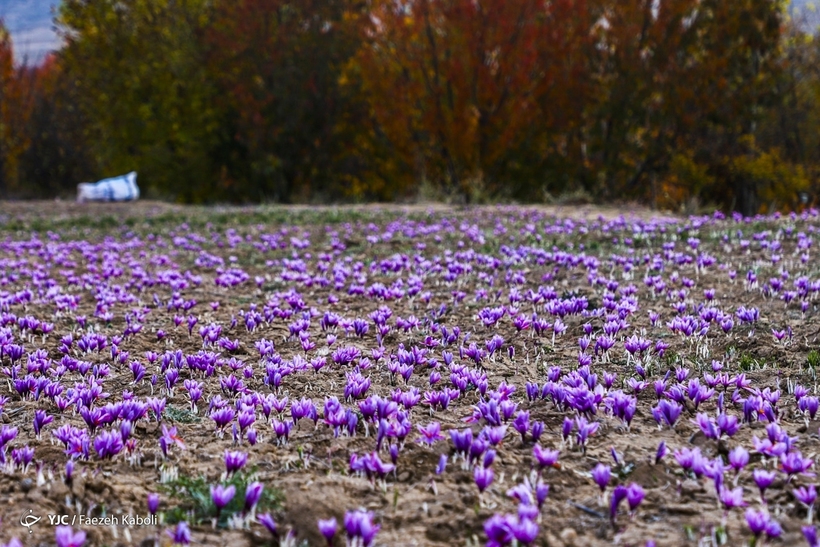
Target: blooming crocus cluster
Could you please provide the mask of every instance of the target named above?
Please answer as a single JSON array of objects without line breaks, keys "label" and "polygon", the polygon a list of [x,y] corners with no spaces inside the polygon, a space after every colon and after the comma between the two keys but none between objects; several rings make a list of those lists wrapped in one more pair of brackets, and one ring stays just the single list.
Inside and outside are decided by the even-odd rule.
[{"label": "blooming crocus cluster", "polygon": [[82,547],[86,541],[86,532],[81,530],[75,531],[69,526],[63,526],[65,525],[55,527],[55,542],[58,547]]},{"label": "blooming crocus cluster", "polygon": [[[803,532],[809,545],[818,544],[812,523],[816,496],[812,422],[820,409],[813,378],[820,357],[803,348],[816,333],[820,281],[812,257],[820,213],[813,211],[748,219],[738,215],[652,218],[556,218],[536,209],[510,207],[408,216],[380,213],[332,224],[234,224],[170,222],[154,232],[135,225],[104,234],[8,232],[0,250],[0,411],[12,423],[0,424],[0,466],[6,473],[25,474],[36,468],[39,489],[60,469],[74,505],[79,477],[129,469],[146,479],[169,483],[186,472],[204,473],[213,483],[198,511],[167,531],[173,543],[187,544],[197,526],[264,527],[285,546],[299,530],[280,533],[267,503],[281,472],[312,485],[311,467],[343,475],[345,495],[356,484],[428,480],[436,497],[439,485],[472,480],[480,508],[492,510],[482,524],[488,545],[537,545],[550,484],[568,473],[586,478],[572,488],[552,489],[558,507],[598,514],[583,501],[598,494],[616,529],[644,526],[637,513],[643,501],[682,496],[687,482],[705,483],[725,517],[745,506],[747,526],[758,543],[796,527],[786,519],[808,519]],[[372,513],[358,509],[345,514],[343,531],[333,518],[319,521],[319,532],[330,545],[343,532],[350,545],[372,545],[379,528]],[[678,489],[628,483],[631,471],[646,464]],[[264,462],[265,477],[247,469],[247,461]],[[170,488],[162,506],[174,507],[180,494]],[[377,514],[381,527],[393,529],[391,512]],[[149,513],[159,512],[159,496],[148,494]],[[793,500],[795,510],[781,511],[781,499]],[[271,449],[283,468],[269,467]],[[49,441],[62,453],[53,464]],[[322,489],[319,485],[304,490],[309,499]],[[70,540],[79,532],[56,530]]]},{"label": "blooming crocus cluster", "polygon": [[344,517],[344,526],[350,547],[370,547],[381,527],[373,522],[374,514],[363,509],[359,509],[354,511],[348,511]]}]

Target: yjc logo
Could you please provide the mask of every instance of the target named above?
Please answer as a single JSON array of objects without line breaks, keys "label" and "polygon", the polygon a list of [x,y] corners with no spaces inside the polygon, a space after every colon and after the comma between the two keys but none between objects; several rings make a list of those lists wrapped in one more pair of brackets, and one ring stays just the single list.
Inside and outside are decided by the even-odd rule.
[{"label": "yjc logo", "polygon": [[41,520],[41,517],[34,515],[32,510],[29,510],[28,513],[23,515],[20,520],[21,525],[28,528],[30,535],[32,532],[31,527],[35,524]]}]

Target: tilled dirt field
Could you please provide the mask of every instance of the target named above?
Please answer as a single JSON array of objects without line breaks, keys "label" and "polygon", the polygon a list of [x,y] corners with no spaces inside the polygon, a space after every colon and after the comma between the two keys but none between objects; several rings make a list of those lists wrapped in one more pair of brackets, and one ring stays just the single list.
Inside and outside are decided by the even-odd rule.
[{"label": "tilled dirt field", "polygon": [[[331,545],[670,545],[742,545],[759,535],[758,544],[804,545],[812,530],[818,433],[816,380],[820,267],[813,244],[820,222],[816,212],[766,218],[656,217],[644,210],[621,216],[613,209],[482,208],[450,210],[442,206],[330,208],[190,208],[155,203],[90,205],[39,202],[0,204],[0,542],[46,545],[90,544],[327,545],[317,521],[336,519]],[[158,509],[149,508],[149,495],[159,494]]]}]

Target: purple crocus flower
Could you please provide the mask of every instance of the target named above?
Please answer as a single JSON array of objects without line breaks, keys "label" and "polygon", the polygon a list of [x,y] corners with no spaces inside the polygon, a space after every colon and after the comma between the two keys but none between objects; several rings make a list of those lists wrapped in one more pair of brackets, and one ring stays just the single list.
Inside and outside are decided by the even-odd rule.
[{"label": "purple crocus flower", "polygon": [[278,526],[272,516],[267,513],[257,515],[257,521],[263,525],[272,535],[277,536],[278,534]]},{"label": "purple crocus flower", "polygon": [[518,413],[513,421],[513,428],[518,431],[521,436],[522,442],[525,442],[527,433],[530,427],[530,420],[529,422],[530,412],[523,410],[518,412]]},{"label": "purple crocus flower", "polygon": [[545,426],[544,422],[538,421],[533,421],[531,429],[531,433],[533,442],[538,442],[540,438],[543,433]]},{"label": "purple crocus flower", "polygon": [[763,534],[769,521],[769,515],[764,511],[757,511],[750,508],[746,510],[745,515],[746,521],[755,538],[759,538],[761,534]]},{"label": "purple crocus flower", "polygon": [[147,497],[147,507],[150,514],[154,516],[158,510],[160,502],[160,498],[159,494],[155,493],[149,493]]},{"label": "purple crocus flower", "polygon": [[420,425],[416,427],[421,435],[422,436],[415,441],[430,446],[431,446],[436,442],[445,438],[444,436],[440,434],[440,424],[437,422],[431,422],[425,427]]},{"label": "purple crocus flower", "polygon": [[805,526],[802,528],[802,532],[809,546],[810,547],[816,547],[820,546],[820,542],[818,542],[818,537],[817,530],[815,526]]},{"label": "purple crocus flower", "polygon": [[619,504],[627,497],[628,488],[622,485],[617,485],[613,491],[611,500],[610,505],[610,521],[614,524]]},{"label": "purple crocus flower", "polygon": [[662,399],[658,404],[658,406],[652,409],[653,416],[659,424],[663,421],[671,428],[673,429],[683,409],[683,407],[677,402],[666,399]]},{"label": "purple crocus flower", "polygon": [[55,540],[57,547],[81,547],[85,544],[86,536],[86,532],[81,530],[75,531],[69,526],[58,526],[55,531]]},{"label": "purple crocus flower", "polygon": [[484,454],[483,463],[482,465],[485,467],[490,467],[494,463],[496,455],[496,451],[492,449],[488,449]]},{"label": "purple crocus flower", "polygon": [[533,448],[533,454],[540,469],[543,469],[547,467],[556,467],[560,453],[558,450],[546,449],[537,444]]},{"label": "purple crocus flower", "polygon": [[562,426],[562,437],[565,442],[569,439],[574,426],[573,421],[569,417],[565,417]]},{"label": "purple crocus flower", "polygon": [[320,519],[317,524],[320,532],[327,542],[328,547],[332,547],[334,536],[336,535],[338,524],[335,518],[331,518],[324,520]]},{"label": "purple crocus flower", "polygon": [[236,490],[235,486],[231,485],[226,487],[220,484],[215,486],[213,484],[210,489],[211,497],[217,512],[217,516],[221,513],[222,509],[232,500],[235,494]]},{"label": "purple crocus flower", "polygon": [[645,496],[645,493],[643,489],[639,484],[635,483],[631,483],[627,488],[626,497],[630,510],[630,512],[634,512],[643,500]]},{"label": "purple crocus flower", "polygon": [[732,437],[739,431],[740,427],[737,416],[729,415],[721,413],[717,416],[716,427],[720,436],[724,435]]},{"label": "purple crocus flower", "polygon": [[578,444],[585,448],[586,441],[588,437],[596,432],[599,426],[598,422],[590,422],[585,418],[581,416],[577,416],[575,420],[577,428],[577,433],[576,435]]},{"label": "purple crocus flower", "polygon": [[809,515],[811,515],[814,502],[816,501],[817,493],[815,486],[811,483],[810,485],[797,488],[792,491],[795,498],[796,499],[808,507],[809,511]]},{"label": "purple crocus flower", "polygon": [[776,520],[770,519],[766,526],[765,532],[768,538],[776,538],[782,535],[783,530],[781,526]]},{"label": "purple crocus flower", "polygon": [[655,459],[655,465],[659,464],[668,453],[668,449],[664,441],[661,441],[657,449]]},{"label": "purple crocus flower", "polygon": [[18,432],[18,428],[13,426],[3,425],[0,429],[0,450],[1,452],[8,443],[16,438]]},{"label": "purple crocus flower", "polygon": [[741,486],[734,489],[730,489],[726,487],[721,488],[719,497],[721,502],[727,510],[737,507],[743,507],[748,505],[743,499],[743,490]]},{"label": "purple crocus flower", "polygon": [[736,475],[749,463],[749,453],[743,446],[738,446],[731,450],[728,456],[730,467],[735,470]]},{"label": "purple crocus flower", "polygon": [[506,425],[494,426],[496,427],[489,426],[485,427],[482,431],[482,436],[493,446],[498,446],[503,440],[506,434],[507,427]]},{"label": "purple crocus flower", "polygon": [[473,438],[472,430],[466,428],[464,431],[452,430],[449,431],[451,439],[454,445],[456,453],[461,454],[465,456],[469,453]]},{"label": "purple crocus flower", "polygon": [[226,450],[224,454],[224,461],[228,475],[232,475],[241,469],[247,463],[248,455],[240,451],[228,451]]},{"label": "purple crocus flower", "polygon": [[344,523],[348,538],[351,542],[358,538],[361,540],[362,547],[369,547],[372,543],[380,528],[379,526],[373,523],[373,513],[360,509],[354,511],[349,511],[345,514]]},{"label": "purple crocus flower", "polygon": [[245,500],[243,509],[243,513],[247,514],[249,512],[255,507],[262,495],[264,486],[261,482],[253,482],[247,485],[245,493]]},{"label": "purple crocus flower", "polygon": [[814,463],[811,458],[803,458],[799,451],[794,450],[780,456],[780,464],[783,471],[791,477],[797,474],[803,474],[809,476],[813,476],[814,474],[807,471]]},{"label": "purple crocus flower", "polygon": [[98,455],[102,459],[108,459],[112,458],[121,452],[124,446],[120,431],[103,431],[94,439],[93,446]]},{"label": "purple crocus flower", "polygon": [[514,538],[510,524],[505,516],[495,514],[484,523],[483,527],[488,539],[488,546],[493,547],[503,547],[511,544]]},{"label": "purple crocus flower", "polygon": [[36,409],[33,421],[33,428],[38,439],[39,439],[42,427],[52,422],[54,417],[48,415],[45,411],[41,409]]},{"label": "purple crocus flower", "polygon": [[164,423],[162,426],[162,435],[159,440],[160,446],[165,457],[167,457],[168,449],[170,446],[175,445],[185,451],[186,446],[180,436],[178,435],[176,427],[168,428]]},{"label": "purple crocus flower", "polygon": [[441,454],[439,460],[438,464],[436,468],[435,473],[436,475],[440,475],[445,471],[448,459],[448,458],[446,454]]},{"label": "purple crocus flower", "polygon": [[223,430],[228,424],[232,422],[236,415],[236,412],[230,407],[225,407],[215,410],[210,414],[210,418],[216,423],[218,430]]},{"label": "purple crocus flower", "polygon": [[172,538],[173,544],[178,545],[189,545],[191,541],[191,534],[189,526],[187,522],[183,521],[177,524],[176,528],[172,531],[168,530],[168,535]]},{"label": "purple crocus flower", "polygon": [[605,465],[601,463],[598,463],[591,473],[593,479],[598,486],[602,492],[604,492],[610,480],[611,476],[611,472],[610,467]]},{"label": "purple crocus flower", "polygon": [[65,484],[71,487],[73,480],[74,460],[68,460],[66,463],[64,475],[64,480]]},{"label": "purple crocus flower", "polygon": [[514,537],[520,545],[531,545],[536,539],[539,532],[539,527],[533,519],[520,516],[517,520],[512,523],[511,530]]},{"label": "purple crocus flower", "polygon": [[764,494],[766,489],[770,487],[776,478],[776,475],[774,471],[768,471],[761,469],[755,469],[753,472],[753,479],[759,489],[761,498],[765,504],[765,498]]},{"label": "purple crocus flower", "polygon": [[713,421],[709,417],[706,413],[698,413],[693,423],[698,426],[706,438],[711,439],[717,439],[719,436],[719,432]]},{"label": "purple crocus flower", "polygon": [[494,473],[491,467],[476,466],[474,469],[474,479],[479,491],[483,493],[490,485],[494,479]]}]

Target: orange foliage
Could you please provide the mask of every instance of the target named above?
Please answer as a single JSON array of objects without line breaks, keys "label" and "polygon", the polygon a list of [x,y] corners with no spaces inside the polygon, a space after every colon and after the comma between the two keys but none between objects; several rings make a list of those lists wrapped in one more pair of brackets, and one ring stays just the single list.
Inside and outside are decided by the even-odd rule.
[{"label": "orange foliage", "polygon": [[503,0],[425,0],[404,4],[383,0],[372,3],[368,44],[359,55],[365,87],[376,119],[406,163],[415,167],[417,177],[446,182],[446,190],[464,193],[471,181],[494,175],[508,152],[524,139],[533,121],[539,117],[538,91],[549,81],[539,63],[539,42],[546,37],[544,3],[537,0],[510,2]]},{"label": "orange foliage", "polygon": [[18,167],[20,156],[28,145],[28,133],[26,129],[34,103],[34,93],[39,82],[38,74],[41,69],[30,69],[24,66],[15,66],[13,48],[9,34],[0,21],[0,197],[18,185]]}]

